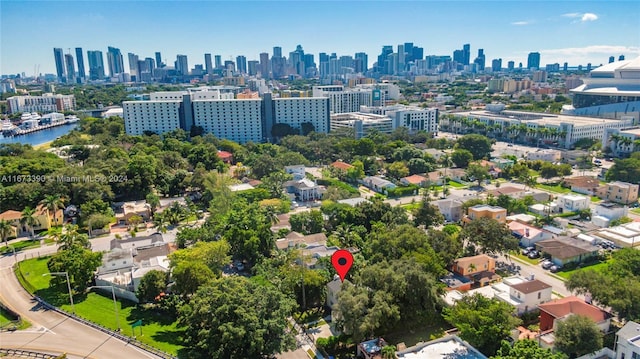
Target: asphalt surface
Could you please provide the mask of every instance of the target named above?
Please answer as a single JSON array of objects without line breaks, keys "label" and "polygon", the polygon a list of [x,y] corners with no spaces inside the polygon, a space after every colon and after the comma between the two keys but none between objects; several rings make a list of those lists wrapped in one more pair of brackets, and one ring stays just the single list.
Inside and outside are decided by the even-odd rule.
[{"label": "asphalt surface", "polygon": [[11,255],[0,257],[0,301],[23,317],[33,325],[29,328],[21,331],[0,333],[0,347],[5,348],[30,350],[51,353],[67,353],[68,358],[86,358],[103,359],[124,358],[129,359],[160,358],[102,332],[87,326],[54,311],[44,309],[21,287],[14,274],[11,267],[17,259],[21,260],[53,253],[57,250],[57,246],[48,246],[25,251],[17,254],[17,258]]}]

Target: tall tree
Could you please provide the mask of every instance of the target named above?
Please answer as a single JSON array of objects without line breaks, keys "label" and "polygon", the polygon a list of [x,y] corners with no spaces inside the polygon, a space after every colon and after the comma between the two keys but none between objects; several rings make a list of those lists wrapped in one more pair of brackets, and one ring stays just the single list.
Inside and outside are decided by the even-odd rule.
[{"label": "tall tree", "polygon": [[0,223],[0,237],[5,244],[5,246],[8,246],[8,239],[10,235],[11,235],[13,231],[13,227],[10,222],[7,221],[1,218]]},{"label": "tall tree", "polygon": [[502,341],[502,346],[498,351],[495,356],[491,357],[491,359],[567,359],[567,356],[562,353],[556,352],[552,352],[551,349],[545,349],[540,347],[536,341],[526,339],[517,341],[512,345],[507,341]]},{"label": "tall tree", "polygon": [[60,237],[60,245],[58,249],[59,251],[63,251],[68,250],[74,247],[77,247],[89,249],[92,246],[87,235],[78,232],[78,225],[67,225],[64,230]]},{"label": "tall tree", "polygon": [[580,315],[573,315],[564,320],[559,322],[554,332],[555,340],[555,348],[573,358],[594,352],[602,348],[603,344],[603,336],[598,326],[588,317]]},{"label": "tall tree", "polygon": [[272,286],[261,286],[243,277],[234,276],[218,279],[203,287],[192,297],[190,302],[180,308],[179,323],[187,328],[185,332],[185,342],[191,358],[264,358],[295,347],[295,341],[287,329],[287,319],[294,307],[294,302]]},{"label": "tall tree", "polygon": [[152,270],[144,274],[144,275],[141,279],[136,293],[136,297],[140,300],[144,302],[151,302],[155,300],[155,298],[166,290],[167,282],[167,273],[157,270]]},{"label": "tall tree", "polygon": [[51,195],[47,195],[44,199],[40,201],[40,204],[44,206],[47,210],[48,215],[50,218],[53,213],[53,221],[52,225],[58,225],[57,216],[57,211],[64,208],[64,204],[62,200],[59,196]]},{"label": "tall tree", "polygon": [[465,173],[468,178],[474,181],[478,181],[478,187],[482,186],[482,182],[486,179],[491,178],[486,167],[476,164],[472,164],[468,166],[468,167]]},{"label": "tall tree", "polygon": [[509,229],[505,224],[490,218],[477,218],[466,224],[460,233],[460,238],[466,243],[472,243],[481,247],[482,253],[504,253],[518,248],[518,240],[514,237]]},{"label": "tall tree", "polygon": [[460,337],[465,340],[485,354],[493,354],[499,349],[501,341],[509,336],[511,330],[521,323],[520,319],[514,316],[514,307],[503,301],[496,299],[489,299],[477,293],[473,295],[466,295],[461,299],[457,301],[455,305],[444,309],[444,318],[458,329],[460,333]]},{"label": "tall tree", "polygon": [[30,207],[25,207],[22,212],[21,214],[20,223],[27,226],[28,229],[30,233],[30,237],[33,238],[35,234],[34,233],[34,228],[35,226],[40,224],[38,219],[37,218],[36,214],[36,210]]},{"label": "tall tree", "polygon": [[202,262],[181,261],[173,268],[172,277],[175,282],[175,289],[176,293],[182,295],[183,297],[187,297],[195,293],[200,287],[209,282],[215,277],[214,273]]},{"label": "tall tree", "polygon": [[469,134],[461,137],[457,140],[456,145],[456,149],[465,149],[472,153],[474,160],[479,160],[485,158],[489,158],[491,153],[492,147],[491,140],[486,137],[482,135],[476,134]]},{"label": "tall tree", "polygon": [[93,278],[93,276],[98,266],[102,265],[102,253],[98,252],[93,252],[89,249],[76,245],[60,251],[55,254],[48,260],[47,265],[50,272],[68,272],[70,282],[71,286],[79,291],[84,290]]},{"label": "tall tree", "polygon": [[429,194],[425,191],[419,206],[413,212],[414,221],[414,225],[419,226],[424,226],[424,228],[430,228],[444,223],[444,217],[437,206],[433,205],[430,200]]},{"label": "tall tree", "polygon": [[451,158],[447,157],[448,161],[447,163],[451,163],[451,162],[460,168],[466,168],[473,159],[473,156],[471,152],[465,149],[457,149],[451,154]]}]

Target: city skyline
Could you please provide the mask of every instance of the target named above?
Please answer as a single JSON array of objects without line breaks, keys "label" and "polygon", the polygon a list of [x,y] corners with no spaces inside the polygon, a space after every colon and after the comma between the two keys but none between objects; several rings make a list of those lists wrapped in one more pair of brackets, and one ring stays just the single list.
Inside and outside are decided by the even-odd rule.
[{"label": "city skyline", "polygon": [[[528,52],[541,52],[540,65],[569,62],[570,67],[591,62],[594,66],[607,63],[608,56],[640,57],[640,4],[627,1],[599,2],[462,2],[446,3],[431,1],[340,2],[339,8],[334,7],[338,2],[269,2],[261,1],[228,3],[215,1],[175,2],[135,2],[116,7],[110,2],[38,2],[26,2],[2,1],[1,23],[3,50],[0,56],[0,74],[12,74],[24,72],[29,76],[39,67],[39,73],[57,73],[51,48],[62,48],[64,53],[75,55],[74,48],[81,47],[85,51],[99,50],[106,54],[109,46],[121,49],[122,53],[134,53],[142,58],[154,56],[155,52],[162,52],[164,62],[171,66],[178,54],[188,56],[190,66],[205,63],[204,53],[220,55],[223,61],[243,56],[248,60],[258,60],[261,52],[271,53],[274,46],[281,46],[285,55],[301,44],[306,52],[317,55],[322,52],[353,56],[357,52],[368,53],[370,69],[384,45],[397,46],[407,41],[424,48],[424,55],[451,55],[464,44],[470,44],[472,59],[482,47],[488,62],[500,58],[503,64],[512,61],[526,65]],[[197,5],[197,10],[176,18],[175,14]],[[28,27],[23,26],[27,15],[30,21]]]}]

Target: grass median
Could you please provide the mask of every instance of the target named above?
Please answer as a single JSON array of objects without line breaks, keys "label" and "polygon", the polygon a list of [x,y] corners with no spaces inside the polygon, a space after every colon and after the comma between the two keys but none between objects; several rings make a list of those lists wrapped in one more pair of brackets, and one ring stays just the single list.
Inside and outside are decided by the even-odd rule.
[{"label": "grass median", "polygon": [[[131,324],[141,319],[143,324],[141,328],[135,328],[136,339],[153,347],[176,356],[182,347],[181,342],[184,329],[179,328],[172,319],[150,309],[145,308],[127,300],[117,299],[118,316],[123,335],[132,336]],[[72,313],[72,308],[70,304],[66,283],[62,282],[62,285],[51,287],[50,283],[54,277],[42,274],[50,273],[47,266],[48,258],[35,258],[20,262],[17,276],[27,290],[67,312]],[[111,293],[105,293],[94,290],[88,293],[81,293],[73,295],[76,315],[99,325],[113,330],[117,329],[117,318]]]}]

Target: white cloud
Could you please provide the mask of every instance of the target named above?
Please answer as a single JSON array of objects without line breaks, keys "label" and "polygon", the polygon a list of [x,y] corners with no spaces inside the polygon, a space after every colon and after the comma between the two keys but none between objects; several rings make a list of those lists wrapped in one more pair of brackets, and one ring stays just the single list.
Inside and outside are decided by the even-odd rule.
[{"label": "white cloud", "polygon": [[517,22],[512,22],[511,25],[520,26],[529,25],[533,23],[532,21],[515,21]]},{"label": "white cloud", "polygon": [[562,15],[562,17],[566,17],[570,18],[579,19],[572,22],[573,23],[584,22],[595,21],[599,18],[596,14],[592,13],[579,13],[575,12],[577,13],[567,13]]},{"label": "white cloud", "polygon": [[564,62],[568,62],[570,66],[575,66],[579,64],[585,65],[592,62],[593,65],[606,64],[610,55],[617,57],[624,54],[626,59],[633,59],[640,56],[640,47],[626,46],[596,45],[592,46],[540,50],[541,56],[541,64],[547,64],[558,63],[562,65]]}]

